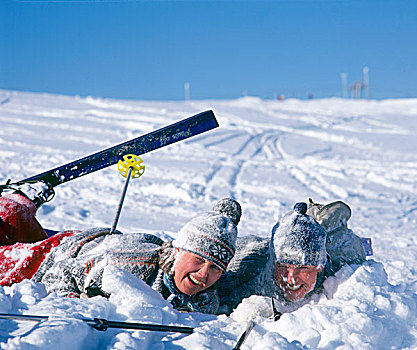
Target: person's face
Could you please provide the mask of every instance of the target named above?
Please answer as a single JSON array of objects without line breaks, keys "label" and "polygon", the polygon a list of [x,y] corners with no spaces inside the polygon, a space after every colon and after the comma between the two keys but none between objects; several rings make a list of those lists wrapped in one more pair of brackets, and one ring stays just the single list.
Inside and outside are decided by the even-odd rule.
[{"label": "person's face", "polygon": [[192,295],[210,287],[220,278],[222,271],[217,265],[195,254],[189,252],[176,249],[175,253],[177,255],[174,267],[174,280],[176,288],[181,292],[188,295]]},{"label": "person's face", "polygon": [[275,262],[274,265],[274,278],[276,283],[282,291],[285,298],[289,301],[298,301],[303,299],[315,286],[317,279],[317,273],[323,269],[315,266],[306,266],[286,264]]}]

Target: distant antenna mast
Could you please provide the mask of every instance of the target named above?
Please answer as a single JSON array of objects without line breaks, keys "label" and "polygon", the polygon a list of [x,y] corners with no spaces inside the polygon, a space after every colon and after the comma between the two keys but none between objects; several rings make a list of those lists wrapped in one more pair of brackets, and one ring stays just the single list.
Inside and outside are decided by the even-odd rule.
[{"label": "distant antenna mast", "polygon": [[363,86],[365,89],[366,98],[369,99],[370,97],[369,77],[369,69],[368,67],[364,67],[363,70]]},{"label": "distant antenna mast", "polygon": [[190,85],[188,82],[184,84],[184,90],[185,100],[188,101],[190,100]]},{"label": "distant antenna mast", "polygon": [[363,89],[363,82],[359,80],[355,82],[350,88],[352,91],[352,97],[355,98],[361,98],[361,94]]},{"label": "distant antenna mast", "polygon": [[342,94],[343,98],[347,98],[348,94],[347,83],[347,74],[345,73],[341,73],[340,75],[342,82]]}]

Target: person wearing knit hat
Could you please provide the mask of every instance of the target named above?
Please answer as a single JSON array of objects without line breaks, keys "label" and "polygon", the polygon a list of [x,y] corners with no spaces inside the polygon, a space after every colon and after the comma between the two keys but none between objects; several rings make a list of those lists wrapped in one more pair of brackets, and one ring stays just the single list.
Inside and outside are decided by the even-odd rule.
[{"label": "person wearing knit hat", "polygon": [[173,280],[177,289],[181,292],[188,295],[192,295],[210,287],[219,279],[222,273],[226,271],[228,264],[233,257],[235,252],[237,235],[237,225],[239,222],[241,214],[241,208],[238,202],[229,198],[225,198],[218,202],[214,208],[213,211],[201,214],[192,219],[179,230],[177,237],[171,244],[174,248],[175,260],[173,267]]},{"label": "person wearing knit hat", "polygon": [[303,299],[307,294],[313,290],[316,284],[318,273],[322,271],[326,264],[326,231],[310,216],[306,215],[307,207],[306,203],[298,203],[294,206],[294,210],[283,217],[278,227],[273,230],[272,235],[272,242],[273,252],[275,256],[273,268],[274,282],[281,290],[285,299],[291,301],[298,301]]},{"label": "person wearing knit hat", "polygon": [[[219,310],[223,313],[230,314],[244,299],[255,295],[264,300],[262,308],[250,310],[250,299],[243,309],[235,311],[247,319],[253,316],[273,317],[276,321],[282,313],[294,311],[307,302],[316,294],[321,292],[325,278],[333,275],[338,269],[347,264],[359,264],[365,261],[356,249],[355,242],[344,235],[340,237],[337,236],[342,228],[346,228],[346,223],[350,216],[350,210],[347,205],[339,201],[324,206],[315,204],[310,201],[310,207],[305,203],[296,203],[292,210],[283,216],[273,227],[270,238],[259,237],[254,235],[246,235],[237,239],[235,256],[229,263],[227,271],[220,279],[217,285],[220,302]],[[259,299],[255,299],[257,305],[261,305]],[[265,308],[265,304],[273,307]],[[335,257],[338,264],[334,264]]]},{"label": "person wearing knit hat", "polygon": [[227,272],[219,281],[218,290],[221,305],[220,310],[227,314],[231,313],[243,299],[255,295],[263,296],[277,300],[281,306],[280,310],[288,310],[294,307],[320,287],[323,280],[324,268],[327,264],[326,241],[326,231],[311,217],[306,215],[307,207],[306,203],[296,203],[292,211],[284,215],[278,223],[273,227],[271,238],[263,238],[252,235],[243,237],[237,240],[236,254],[230,263]]},{"label": "person wearing knit hat", "polygon": [[[219,202],[212,212],[202,214],[194,218],[182,227],[178,233],[177,237],[173,242],[173,246],[198,255],[205,259],[210,261],[216,265],[224,272],[235,251],[235,246],[237,235],[236,219],[234,220],[229,217],[227,213],[221,211],[222,207],[218,204],[224,204],[226,200],[221,203]],[[228,203],[233,200],[227,198]],[[233,204],[238,202],[232,201]]]},{"label": "person wearing knit hat", "polygon": [[[26,278],[44,284],[47,292],[70,297],[87,298],[99,295],[109,298],[109,293],[102,289],[102,279],[105,266],[112,265],[130,273],[143,281],[157,291],[179,311],[210,313],[216,313],[219,305],[217,290],[214,285],[227,267],[235,252],[237,229],[241,214],[241,208],[238,202],[228,197],[219,201],[212,211],[198,215],[183,226],[179,231],[175,240],[165,242],[155,235],[144,233],[123,233],[118,231],[111,233],[109,228],[94,228],[82,231],[64,231],[32,244],[20,243],[0,247],[0,263],[8,268],[0,270],[0,286],[9,286]],[[10,251],[24,251],[24,259],[16,260],[21,254],[10,254]],[[27,218],[22,217],[21,225]]]}]

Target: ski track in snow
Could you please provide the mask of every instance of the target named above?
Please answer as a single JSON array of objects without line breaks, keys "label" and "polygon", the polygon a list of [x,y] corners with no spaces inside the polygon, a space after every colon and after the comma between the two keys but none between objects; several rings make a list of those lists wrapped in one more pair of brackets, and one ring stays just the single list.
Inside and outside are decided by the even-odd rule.
[{"label": "ski track in snow", "polygon": [[[174,237],[178,229],[196,213],[209,210],[219,198],[231,195],[242,204],[243,214],[239,229],[239,235],[255,234],[267,238],[276,221],[297,202],[312,199],[320,204],[342,199],[352,207],[352,217],[348,224],[359,236],[372,238],[374,251],[372,259],[384,266],[390,284],[409,293],[417,293],[417,237],[416,233],[417,213],[417,99],[375,101],[338,99],[266,101],[250,97],[227,101],[151,102],[87,98],[5,91],[0,91],[0,177],[4,183],[8,178],[19,180],[149,132],[208,109],[213,109],[221,127],[201,135],[141,156],[147,168],[143,177],[130,183],[118,228],[122,231],[151,232]],[[115,168],[111,167],[59,186],[54,200],[39,209],[38,218],[43,226],[52,229],[78,229],[96,226],[111,226],[124,181]],[[288,330],[282,327],[278,329],[285,338],[273,338],[269,343],[292,349],[298,348]],[[314,348],[320,342],[314,332],[295,339]],[[225,325],[238,335],[241,330],[226,321]],[[347,344],[343,331],[339,330],[343,345]],[[417,346],[417,341],[408,341],[410,347]],[[333,344],[328,349],[337,348],[337,338]],[[17,331],[22,332],[25,326],[19,324]],[[180,343],[188,344],[185,337]],[[219,326],[223,321],[215,318]]]}]

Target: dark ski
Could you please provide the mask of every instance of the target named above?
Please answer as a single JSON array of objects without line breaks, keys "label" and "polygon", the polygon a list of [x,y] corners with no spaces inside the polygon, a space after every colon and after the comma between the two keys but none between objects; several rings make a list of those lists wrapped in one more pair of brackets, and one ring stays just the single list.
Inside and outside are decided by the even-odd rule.
[{"label": "dark ski", "polygon": [[13,185],[42,181],[54,187],[58,185],[72,180],[79,177],[107,167],[116,164],[125,155],[129,154],[140,155],[185,139],[189,138],[218,127],[219,125],[212,111],[208,110],[165,127],[93,154],[47,171],[37,175],[35,175],[12,184]]}]

